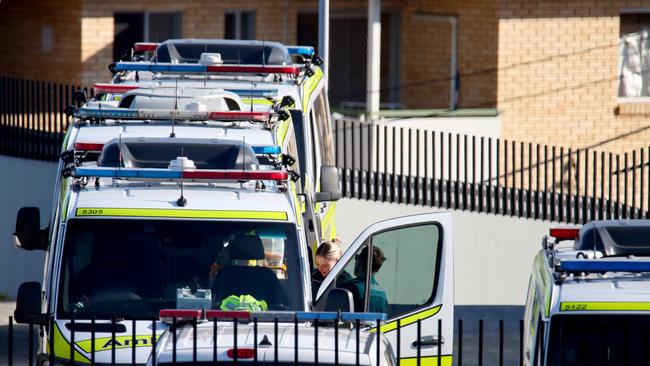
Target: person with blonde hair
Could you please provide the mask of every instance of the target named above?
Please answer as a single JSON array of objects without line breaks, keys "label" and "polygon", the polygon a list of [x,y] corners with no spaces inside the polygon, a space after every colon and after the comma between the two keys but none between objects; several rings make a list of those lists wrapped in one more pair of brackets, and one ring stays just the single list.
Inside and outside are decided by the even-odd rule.
[{"label": "person with blonde hair", "polygon": [[[331,240],[322,242],[318,248],[315,255],[316,269],[312,274],[312,289],[315,296],[321,284],[325,278],[340,259],[342,255],[341,241],[337,238],[332,238]],[[343,270],[337,280],[337,284],[346,282],[351,280],[352,276]]]}]

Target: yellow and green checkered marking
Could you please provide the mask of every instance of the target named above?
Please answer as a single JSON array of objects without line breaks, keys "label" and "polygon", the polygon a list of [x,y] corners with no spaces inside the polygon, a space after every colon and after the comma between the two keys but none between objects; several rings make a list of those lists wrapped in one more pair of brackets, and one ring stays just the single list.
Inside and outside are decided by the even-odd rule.
[{"label": "yellow and green checkered marking", "polygon": [[581,311],[650,311],[650,302],[562,302],[560,305],[560,311],[566,312]]}]

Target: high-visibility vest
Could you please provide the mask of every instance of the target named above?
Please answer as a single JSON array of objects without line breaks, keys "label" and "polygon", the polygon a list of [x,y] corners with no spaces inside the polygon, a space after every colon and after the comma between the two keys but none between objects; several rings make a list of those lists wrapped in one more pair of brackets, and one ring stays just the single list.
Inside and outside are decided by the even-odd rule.
[{"label": "high-visibility vest", "polygon": [[264,311],[268,310],[267,303],[263,300],[256,300],[253,296],[249,295],[231,295],[222,301],[220,307],[221,310],[235,310],[258,311]]}]

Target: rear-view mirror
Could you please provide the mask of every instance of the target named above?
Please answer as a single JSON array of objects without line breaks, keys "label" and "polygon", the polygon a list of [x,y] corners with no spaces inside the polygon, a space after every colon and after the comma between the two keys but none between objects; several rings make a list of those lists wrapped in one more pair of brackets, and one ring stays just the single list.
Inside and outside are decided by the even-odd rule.
[{"label": "rear-view mirror", "polygon": [[40,230],[40,211],[38,207],[22,207],[17,214],[15,231],[11,238],[12,245],[28,250],[47,250],[47,235],[48,229]]},{"label": "rear-view mirror", "polygon": [[28,323],[44,325],[47,324],[47,316],[41,313],[41,284],[38,282],[26,282],[21,284],[18,291],[16,302],[16,308],[14,312],[14,317],[17,323],[22,323],[26,324]]},{"label": "rear-view mirror", "polygon": [[335,201],[341,198],[341,192],[339,186],[339,175],[338,168],[334,166],[327,166],[323,165],[325,166],[321,166],[320,185],[320,192],[317,192],[315,198],[316,202],[331,201]]}]

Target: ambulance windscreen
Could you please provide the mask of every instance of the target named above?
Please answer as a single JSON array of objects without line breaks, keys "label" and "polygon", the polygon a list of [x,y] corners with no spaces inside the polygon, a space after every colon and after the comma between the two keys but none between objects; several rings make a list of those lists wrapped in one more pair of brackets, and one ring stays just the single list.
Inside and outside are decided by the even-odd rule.
[{"label": "ambulance windscreen", "polygon": [[171,161],[182,155],[193,161],[197,169],[211,169],[258,170],[259,162],[252,147],[237,141],[178,138],[119,138],[108,141],[104,146],[98,161],[98,165],[104,167],[153,168],[167,168]]},{"label": "ambulance windscreen", "polygon": [[637,364],[648,364],[640,360],[648,360],[647,348],[648,330],[650,326],[650,318],[646,315],[558,315],[552,317],[549,341],[548,360],[548,365],[555,366],[610,365]]},{"label": "ambulance windscreen", "polygon": [[156,318],[161,309],[204,309],[263,311],[304,311],[303,287],[295,228],[291,224],[264,222],[173,220],[83,219],[70,219],[67,226],[62,263],[57,312],[63,318],[74,316],[78,319],[94,317],[109,320],[112,316],[127,318]]}]

